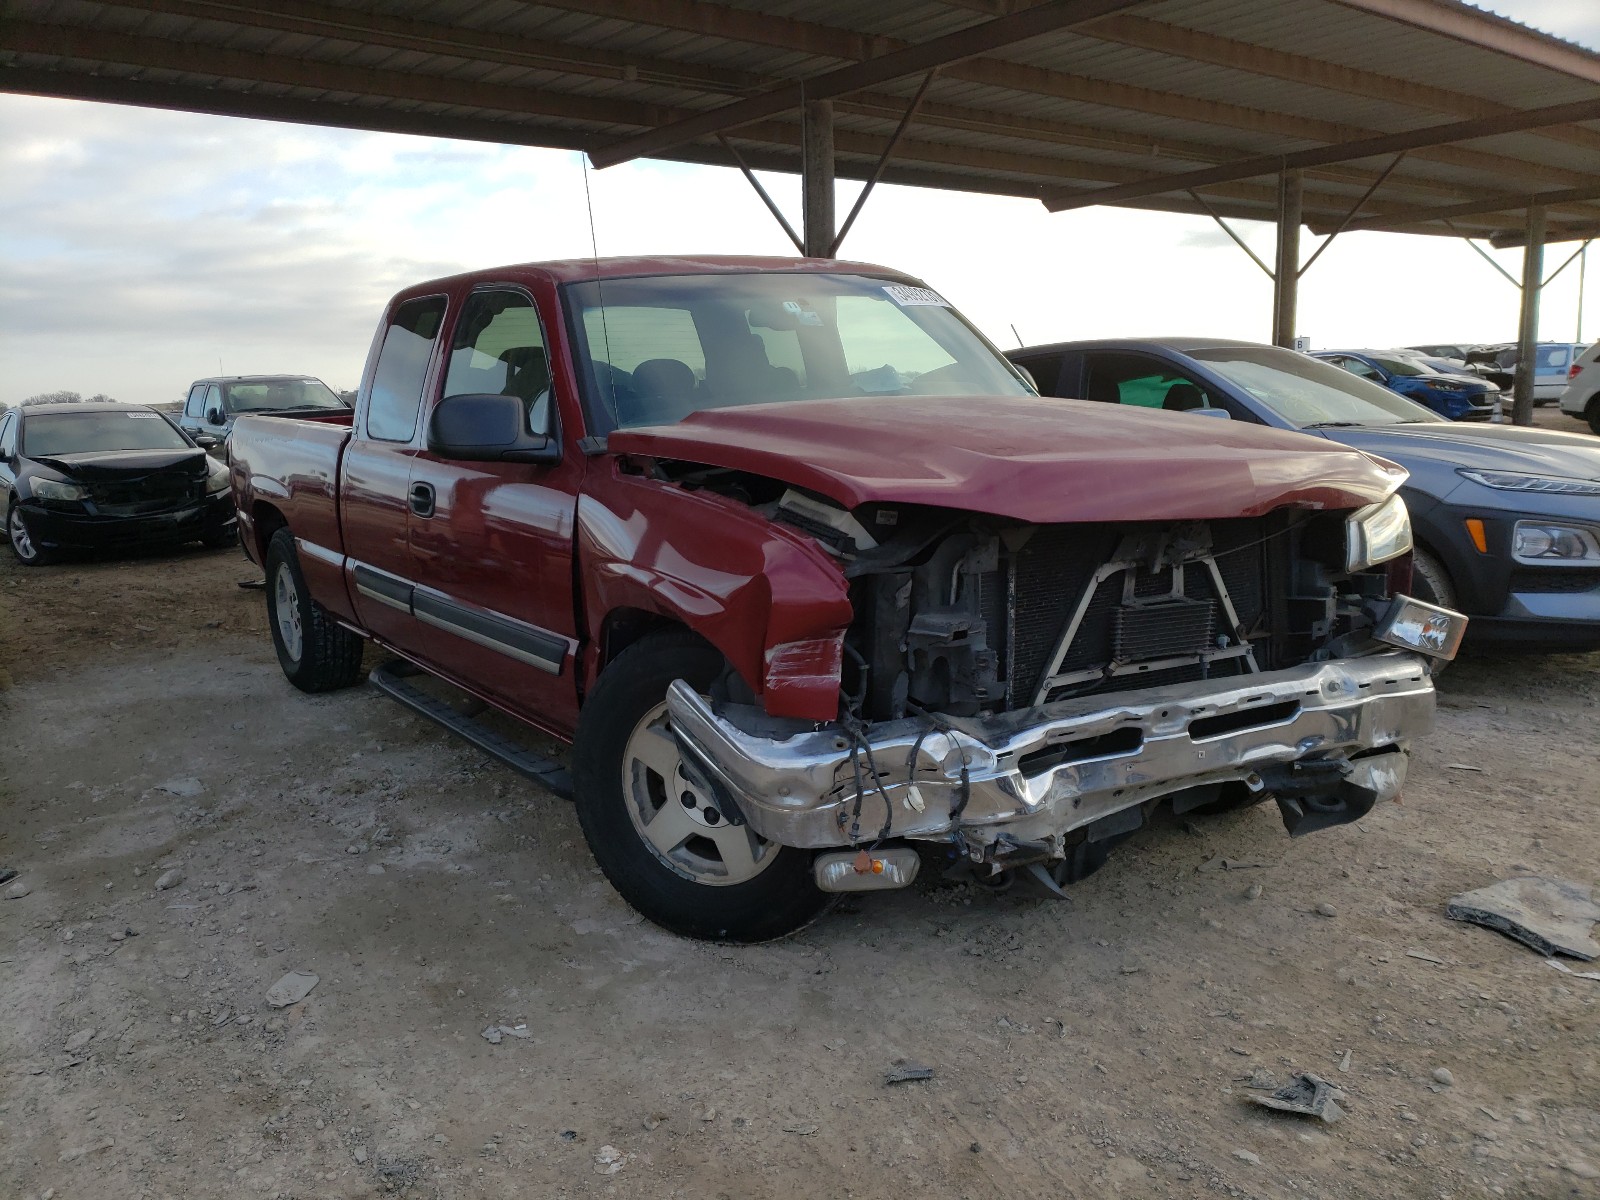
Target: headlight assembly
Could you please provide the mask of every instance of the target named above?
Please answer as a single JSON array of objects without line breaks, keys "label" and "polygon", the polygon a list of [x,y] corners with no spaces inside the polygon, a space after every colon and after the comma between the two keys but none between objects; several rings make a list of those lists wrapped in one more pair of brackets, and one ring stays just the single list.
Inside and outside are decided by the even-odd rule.
[{"label": "headlight assembly", "polygon": [[1502,471],[1470,469],[1458,469],[1458,473],[1465,478],[1490,488],[1498,490],[1570,495],[1600,496],[1600,480],[1591,480]]},{"label": "headlight assembly", "polygon": [[206,489],[207,495],[215,495],[228,490],[230,483],[230,473],[228,467],[216,460],[208,458],[207,463],[208,472]]},{"label": "headlight assembly", "polygon": [[1397,557],[1410,551],[1413,543],[1409,514],[1399,493],[1382,502],[1357,511],[1347,519],[1347,569],[1353,573]]},{"label": "headlight assembly", "polygon": [[1531,521],[1520,521],[1515,526],[1513,540],[1513,557],[1517,562],[1533,565],[1547,565],[1565,563],[1582,563],[1600,561],[1600,547],[1593,532],[1587,528]]},{"label": "headlight assembly", "polygon": [[88,488],[80,484],[47,479],[34,479],[31,486],[33,494],[37,499],[60,501],[82,501],[88,499],[90,494]]}]

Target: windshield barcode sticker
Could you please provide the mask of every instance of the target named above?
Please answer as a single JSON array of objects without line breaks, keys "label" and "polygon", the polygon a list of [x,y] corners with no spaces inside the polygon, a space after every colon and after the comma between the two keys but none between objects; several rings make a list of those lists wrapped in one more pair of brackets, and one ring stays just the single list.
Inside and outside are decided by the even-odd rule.
[{"label": "windshield barcode sticker", "polygon": [[136,419],[161,419],[160,414],[153,412],[134,412],[125,414],[128,418]]},{"label": "windshield barcode sticker", "polygon": [[903,285],[886,285],[883,290],[900,306],[915,306],[920,305],[929,306],[950,307],[949,303],[935,292],[929,289]]}]

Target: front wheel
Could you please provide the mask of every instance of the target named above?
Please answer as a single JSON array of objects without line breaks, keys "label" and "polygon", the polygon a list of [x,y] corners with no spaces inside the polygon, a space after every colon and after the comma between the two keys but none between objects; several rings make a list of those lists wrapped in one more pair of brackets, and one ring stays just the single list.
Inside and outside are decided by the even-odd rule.
[{"label": "front wheel", "polygon": [[1586,419],[1592,432],[1600,436],[1600,398],[1590,402],[1586,414]]},{"label": "front wheel", "polygon": [[32,566],[45,565],[50,559],[50,554],[35,542],[25,523],[20,505],[13,501],[8,510],[6,525],[8,537],[14,554],[23,565]]},{"label": "front wheel", "polygon": [[576,813],[597,864],[623,898],[647,919],[677,934],[715,941],[750,943],[780,938],[811,923],[831,899],[813,881],[810,852],[766,842],[686,776],[664,702],[669,684],[680,678],[705,693],[724,668],[721,654],[685,630],[650,635],[627,649],[606,669],[581,713],[573,754]]},{"label": "front wheel", "polygon": [[[1442,562],[1430,552],[1417,546],[1413,551],[1413,585],[1411,590],[1415,598],[1440,607],[1452,609],[1457,608],[1456,593],[1452,580]],[[1444,673],[1450,662],[1443,659],[1429,659],[1431,675],[1436,677]]]},{"label": "front wheel", "polygon": [[287,528],[279,529],[270,540],[266,560],[268,621],[280,665],[288,680],[302,691],[317,693],[351,686],[360,680],[364,640],[339,624],[311,598],[300,567],[295,540]]}]

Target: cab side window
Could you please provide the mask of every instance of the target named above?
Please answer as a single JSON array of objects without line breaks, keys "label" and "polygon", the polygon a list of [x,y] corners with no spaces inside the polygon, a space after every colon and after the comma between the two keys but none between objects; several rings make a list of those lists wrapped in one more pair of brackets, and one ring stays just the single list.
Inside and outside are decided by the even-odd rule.
[{"label": "cab side window", "polygon": [[211,421],[212,412],[223,413],[223,400],[220,385],[212,384],[206,390],[202,411],[208,423],[221,424],[225,419],[225,415],[217,421]]},{"label": "cab side window", "polygon": [[195,384],[189,394],[184,412],[185,416],[198,419],[203,417],[205,410],[204,404],[208,386],[204,384]]},{"label": "cab side window", "polygon": [[465,303],[452,339],[442,398],[466,394],[514,395],[523,401],[529,424],[528,432],[538,434],[550,432],[551,379],[546,346],[536,307],[526,294],[506,288],[476,292]]},{"label": "cab side window", "polygon": [[370,439],[409,443],[415,433],[423,389],[434,344],[440,331],[446,307],[445,296],[408,300],[396,308],[380,350],[367,407],[366,432]]},{"label": "cab side window", "polygon": [[15,413],[7,413],[0,421],[0,460],[8,460],[15,456],[17,445],[17,431],[18,419]]}]

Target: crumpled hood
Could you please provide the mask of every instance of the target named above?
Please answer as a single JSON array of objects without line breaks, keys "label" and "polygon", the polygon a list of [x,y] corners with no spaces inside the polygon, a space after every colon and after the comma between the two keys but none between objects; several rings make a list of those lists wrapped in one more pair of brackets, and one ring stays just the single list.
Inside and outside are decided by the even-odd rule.
[{"label": "crumpled hood", "polygon": [[1390,457],[1404,464],[1412,460],[1427,459],[1447,466],[1510,471],[1583,479],[1600,479],[1600,441],[1589,435],[1533,427],[1449,422],[1388,427],[1376,426],[1325,430],[1329,438],[1372,454]]},{"label": "crumpled hood", "polygon": [[749,471],[809,489],[849,509],[867,502],[922,504],[986,513],[1033,523],[1213,519],[1259,515],[1286,505],[1318,509],[1355,508],[1387,497],[1404,479],[1405,471],[1324,439],[1214,418],[1051,398],[907,396],[795,401],[700,411],[676,424],[616,431],[607,439],[610,451]]},{"label": "crumpled hood", "polygon": [[160,471],[198,475],[205,474],[205,450],[186,446],[172,449],[76,452],[49,456],[31,456],[36,461],[75,478],[87,480],[142,475]]}]

